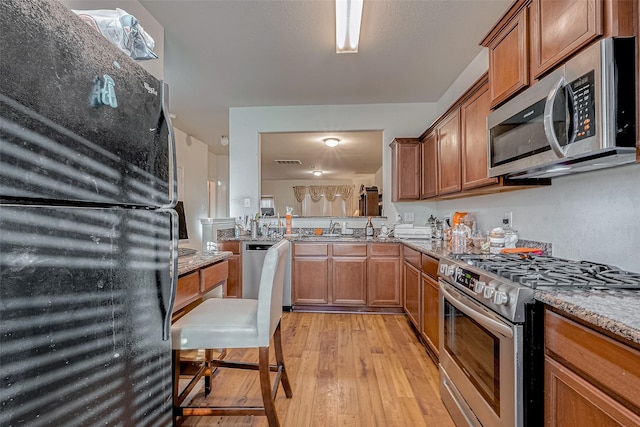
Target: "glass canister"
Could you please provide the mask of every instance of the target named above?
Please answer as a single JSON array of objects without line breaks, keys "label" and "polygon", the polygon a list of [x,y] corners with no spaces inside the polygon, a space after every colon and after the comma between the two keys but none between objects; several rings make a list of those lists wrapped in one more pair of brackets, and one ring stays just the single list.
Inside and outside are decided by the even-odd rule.
[{"label": "glass canister", "polygon": [[467,239],[470,233],[470,229],[464,223],[460,223],[453,227],[452,232],[452,253],[457,254],[464,254],[467,249]]},{"label": "glass canister", "polygon": [[499,227],[492,229],[489,235],[490,241],[490,254],[499,254],[505,246],[505,233],[503,229]]}]

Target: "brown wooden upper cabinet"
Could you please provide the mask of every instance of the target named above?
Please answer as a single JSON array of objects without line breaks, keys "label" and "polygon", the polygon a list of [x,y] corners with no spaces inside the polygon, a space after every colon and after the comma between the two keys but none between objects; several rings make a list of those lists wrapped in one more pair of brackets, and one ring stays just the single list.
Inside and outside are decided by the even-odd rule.
[{"label": "brown wooden upper cabinet", "polygon": [[490,103],[491,107],[495,107],[525,87],[529,85],[529,33],[528,29],[529,15],[529,8],[523,3],[520,8],[513,11],[508,17],[503,19],[503,25],[496,27],[489,36],[490,40],[485,39],[481,44],[488,48],[489,58],[489,73]]},{"label": "brown wooden upper cabinet", "polygon": [[504,102],[575,54],[601,37],[634,36],[633,10],[634,0],[516,0],[480,43],[489,49],[490,104],[492,108]]},{"label": "brown wooden upper cabinet", "polygon": [[419,138],[395,138],[390,145],[392,150],[392,201],[408,201],[420,199],[421,166],[420,143]]},{"label": "brown wooden upper cabinet", "polygon": [[438,137],[438,194],[442,195],[457,192],[461,190],[461,165],[460,142],[460,117],[459,110],[457,109],[449,113],[436,128]]},{"label": "brown wooden upper cabinet", "polygon": [[477,90],[460,106],[461,124],[461,148],[462,170],[462,189],[464,190],[498,183],[498,178],[488,178],[488,149],[487,116],[490,111],[489,85],[486,80],[482,80]]},{"label": "brown wooden upper cabinet", "polygon": [[422,168],[421,175],[422,179],[421,192],[421,198],[424,199],[434,197],[438,195],[438,139],[437,130],[433,129],[422,141],[422,148],[421,152],[422,156]]}]

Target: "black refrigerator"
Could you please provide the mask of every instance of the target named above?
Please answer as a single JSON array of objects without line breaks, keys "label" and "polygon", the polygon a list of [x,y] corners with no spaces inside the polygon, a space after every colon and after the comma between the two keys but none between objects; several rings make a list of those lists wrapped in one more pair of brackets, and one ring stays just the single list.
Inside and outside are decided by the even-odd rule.
[{"label": "black refrigerator", "polygon": [[170,323],[177,277],[177,217],[173,209],[176,203],[175,150],[167,109],[167,88],[56,0],[1,0],[0,11],[0,426],[171,426],[172,390]]}]

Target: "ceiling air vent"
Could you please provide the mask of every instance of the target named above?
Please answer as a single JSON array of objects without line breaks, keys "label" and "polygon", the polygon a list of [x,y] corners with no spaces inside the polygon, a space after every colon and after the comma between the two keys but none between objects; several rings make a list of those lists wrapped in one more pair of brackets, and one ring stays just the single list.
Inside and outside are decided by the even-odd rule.
[{"label": "ceiling air vent", "polygon": [[302,165],[302,162],[299,160],[274,160],[275,163],[282,165]]}]

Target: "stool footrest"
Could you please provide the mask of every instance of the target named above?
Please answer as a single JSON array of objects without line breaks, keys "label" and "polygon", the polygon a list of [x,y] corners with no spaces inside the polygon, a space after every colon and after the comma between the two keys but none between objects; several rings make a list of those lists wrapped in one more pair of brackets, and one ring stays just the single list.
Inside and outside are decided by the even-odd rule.
[{"label": "stool footrest", "polygon": [[239,407],[235,406],[223,407],[211,407],[185,406],[175,408],[174,412],[174,416],[236,416],[265,415],[265,407]]},{"label": "stool footrest", "polygon": [[[210,361],[211,366],[223,368],[234,368],[238,369],[259,370],[259,363],[243,362],[220,360],[215,359]],[[269,367],[270,371],[274,372],[278,372],[278,366],[272,363]]]}]

